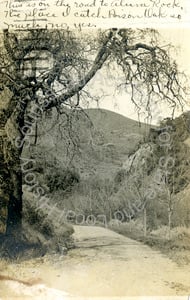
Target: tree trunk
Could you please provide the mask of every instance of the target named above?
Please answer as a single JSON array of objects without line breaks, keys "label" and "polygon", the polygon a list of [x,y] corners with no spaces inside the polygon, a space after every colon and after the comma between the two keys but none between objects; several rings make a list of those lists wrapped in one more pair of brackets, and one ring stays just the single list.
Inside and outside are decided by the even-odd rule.
[{"label": "tree trunk", "polygon": [[147,235],[147,218],[146,207],[144,207],[143,212],[143,234],[145,238]]},{"label": "tree trunk", "polygon": [[3,132],[1,129],[0,142],[0,233],[5,234],[6,232],[7,223],[8,215],[8,206],[10,195],[9,189],[10,187],[10,176],[4,157],[4,150],[3,152],[4,144],[4,139]]},{"label": "tree trunk", "polygon": [[170,241],[171,237],[171,224],[172,212],[169,208],[168,211],[168,238]]},{"label": "tree trunk", "polygon": [[[14,160],[13,164],[11,167],[10,172],[10,176],[12,188],[12,191],[10,195],[8,209],[8,214],[7,223],[6,234],[11,235],[20,235],[22,228],[22,174],[20,164],[20,156],[18,150],[16,154],[17,155],[12,156]],[[10,151],[8,154],[12,154]]]},{"label": "tree trunk", "polygon": [[8,235],[12,235],[16,236],[21,233],[22,215],[22,174],[20,164],[20,160],[21,150],[19,149],[9,140],[3,127],[1,125],[0,130],[0,233]]}]

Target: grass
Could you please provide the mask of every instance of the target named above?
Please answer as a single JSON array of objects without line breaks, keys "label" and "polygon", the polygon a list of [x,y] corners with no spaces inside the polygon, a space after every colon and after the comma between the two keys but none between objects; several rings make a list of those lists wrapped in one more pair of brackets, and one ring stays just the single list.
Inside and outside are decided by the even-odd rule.
[{"label": "grass", "polygon": [[139,226],[133,226],[136,224],[129,225],[129,223],[123,223],[123,224],[111,226],[110,228],[118,233],[130,238],[141,242],[147,245],[156,250],[158,250],[167,256],[174,261],[179,265],[185,265],[190,264],[190,228],[182,227],[176,227],[171,230],[171,237],[169,240],[166,233],[168,228],[165,225],[157,230],[150,232],[148,232],[146,237],[143,236],[142,228],[139,228]]},{"label": "grass", "polygon": [[[20,260],[24,259],[28,259],[32,257],[40,257],[44,255],[48,252],[50,253],[54,252],[64,254],[68,251],[67,250],[74,247],[73,240],[71,236],[74,231],[72,226],[69,224],[67,224],[63,218],[59,220],[60,216],[61,210],[57,208],[57,210],[53,210],[54,207],[52,203],[49,202],[48,206],[48,210],[39,209],[39,204],[35,197],[32,193],[27,191],[26,187],[23,187],[23,214],[22,231],[16,236],[0,235],[0,257],[12,260],[18,259]],[[44,199],[44,203],[46,203]]]},{"label": "grass", "polygon": [[0,268],[1,272],[4,271],[8,270],[7,269],[8,263],[8,261],[4,259],[0,259]]},{"label": "grass", "polygon": [[[39,209],[38,205],[39,205],[35,198],[33,194],[24,189],[24,199],[23,204],[24,220],[23,225],[26,239],[34,243],[39,243],[48,248],[46,249],[59,251],[59,248],[62,247],[69,248],[72,244],[72,240],[71,236],[74,231],[72,226],[66,223],[64,219],[59,219],[59,215],[61,212],[61,210],[57,208],[53,214],[53,204],[49,202],[48,206],[48,210],[43,208]],[[52,213],[48,215],[49,211]]]}]

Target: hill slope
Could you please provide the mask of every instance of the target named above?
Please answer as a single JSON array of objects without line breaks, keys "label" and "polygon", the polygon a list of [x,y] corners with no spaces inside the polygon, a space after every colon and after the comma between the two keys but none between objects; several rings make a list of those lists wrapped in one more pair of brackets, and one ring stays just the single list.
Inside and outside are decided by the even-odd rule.
[{"label": "hill slope", "polygon": [[61,165],[65,166],[70,163],[70,159],[72,158],[72,165],[77,169],[81,176],[86,178],[92,175],[103,176],[111,176],[123,163],[130,153],[136,149],[139,143],[143,141],[144,137],[148,134],[150,126],[142,124],[113,112],[100,109],[89,109],[82,111],[75,110],[74,112],[67,112],[68,116],[64,114],[57,120],[55,111],[54,110],[48,118],[42,120],[39,125],[39,136],[36,149],[30,150],[40,156],[43,151],[42,160],[46,159],[49,161],[57,160]]}]

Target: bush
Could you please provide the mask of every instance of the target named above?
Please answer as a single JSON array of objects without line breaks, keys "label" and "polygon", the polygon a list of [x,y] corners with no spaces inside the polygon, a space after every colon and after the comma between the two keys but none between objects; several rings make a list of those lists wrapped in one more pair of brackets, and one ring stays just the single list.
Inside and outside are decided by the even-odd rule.
[{"label": "bush", "polygon": [[117,188],[118,188],[118,184],[119,185],[126,179],[127,175],[127,173],[125,169],[120,169],[116,174],[115,179],[114,177],[114,182]]},{"label": "bush", "polygon": [[[23,195],[23,222],[24,234],[26,239],[33,243],[39,243],[43,246],[47,248],[47,250],[54,250],[58,251],[60,246],[68,248],[71,247],[68,245],[72,244],[72,240],[71,236],[74,231],[72,226],[66,223],[64,218],[58,221],[55,214],[47,215],[47,211],[43,207],[39,209],[39,205],[33,193],[29,192],[23,187],[24,194]],[[51,210],[51,204],[53,208],[53,204],[49,203]]]},{"label": "bush", "polygon": [[118,222],[112,220],[109,223],[108,227],[116,232],[133,239],[138,239],[142,237],[143,235],[143,225],[141,220],[131,220],[130,222],[126,222],[124,223]]},{"label": "bush", "polygon": [[72,187],[77,183],[80,181],[80,177],[78,173],[75,169],[70,169],[66,168],[66,169],[54,166],[52,167],[47,168],[45,175],[45,179],[46,183],[49,188],[50,192],[56,191],[56,190],[60,189],[64,191],[71,191]]},{"label": "bush", "polygon": [[163,226],[165,225],[161,226],[157,229],[156,230],[152,230],[151,232],[151,236],[152,235],[159,238],[166,238],[168,235],[168,226]]},{"label": "bush", "polygon": [[[190,228],[185,227],[181,226],[177,227],[175,227],[171,229],[170,234],[170,239],[173,240],[181,240],[185,238],[189,239],[190,241]],[[156,230],[154,230],[151,232],[151,236],[152,235],[159,238],[163,238],[163,239],[168,237],[168,234],[169,230],[168,226],[162,226]]]}]

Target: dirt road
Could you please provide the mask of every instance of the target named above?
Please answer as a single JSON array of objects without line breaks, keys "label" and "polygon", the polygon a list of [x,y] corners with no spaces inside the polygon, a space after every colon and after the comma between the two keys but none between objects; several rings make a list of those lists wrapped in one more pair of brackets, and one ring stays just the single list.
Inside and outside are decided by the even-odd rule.
[{"label": "dirt road", "polygon": [[[40,299],[66,299],[70,296],[64,296],[61,291],[65,291],[69,295],[80,297],[99,297],[150,296],[185,296],[184,299],[187,299],[187,295],[190,294],[190,272],[189,267],[179,267],[173,262],[162,254],[149,248],[149,247],[104,228],[75,226],[74,240],[75,238],[76,248],[70,251],[67,256],[63,256],[53,255],[42,258],[19,263],[9,264],[1,273],[10,275],[20,279],[28,280],[34,278],[40,278],[45,285],[36,285],[32,287],[23,287],[23,285],[16,282],[0,282],[0,298],[16,295],[21,297],[18,299],[26,299],[20,295],[34,295],[34,288],[42,290]],[[43,292],[46,297],[42,298]],[[13,287],[16,283],[17,288]],[[51,293],[55,295],[50,297]],[[26,292],[27,288],[30,293]]]}]

